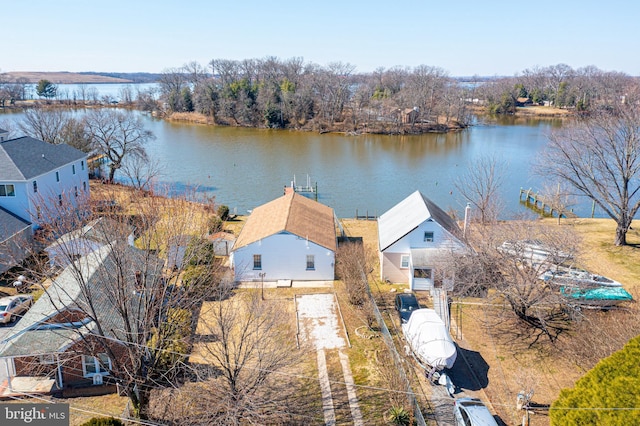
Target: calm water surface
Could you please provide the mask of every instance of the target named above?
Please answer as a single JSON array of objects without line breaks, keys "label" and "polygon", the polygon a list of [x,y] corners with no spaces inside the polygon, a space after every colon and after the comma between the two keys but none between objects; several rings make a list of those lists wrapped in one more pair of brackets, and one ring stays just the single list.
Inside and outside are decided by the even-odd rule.
[{"label": "calm water surface", "polygon": [[506,205],[505,216],[524,211],[518,202],[520,187],[541,187],[541,179],[532,173],[532,160],[547,144],[547,133],[560,122],[552,121],[505,122],[479,125],[458,133],[409,136],[362,135],[358,136],[270,130],[230,128],[170,123],[148,119],[148,127],[159,137],[148,145],[150,155],[164,162],[166,180],[180,188],[194,184],[202,192],[216,197],[216,202],[225,204],[241,213],[282,195],[284,185],[288,185],[295,176],[298,184],[306,184],[307,176],[318,185],[318,201],[333,207],[339,217],[350,217],[359,214],[379,215],[417,189],[446,209],[462,210],[466,204],[457,192],[453,183],[457,176],[466,172],[475,160],[486,154],[497,155],[505,160],[508,169],[502,196]]},{"label": "calm water surface", "polygon": [[[469,169],[474,161],[486,154],[500,156],[508,165],[501,196],[505,204],[504,217],[526,212],[518,200],[520,187],[538,189],[542,187],[542,179],[533,173],[533,161],[547,143],[547,136],[553,128],[562,125],[558,120],[523,120],[505,119],[498,122],[482,123],[458,133],[409,136],[362,135],[356,136],[273,130],[230,128],[166,122],[142,115],[147,128],[158,137],[146,146],[150,157],[159,161],[164,169],[159,180],[178,192],[193,186],[201,195],[214,196],[216,203],[226,205],[242,214],[283,194],[283,189],[295,177],[298,184],[305,184],[309,175],[313,184],[317,183],[319,201],[333,208],[339,217],[351,217],[357,214],[379,215],[417,189],[447,210],[452,209],[462,212],[466,204],[454,187],[455,178]],[[22,119],[22,114],[0,115],[0,122],[10,123]],[[582,216],[590,215],[590,204],[576,206],[576,212]]]}]

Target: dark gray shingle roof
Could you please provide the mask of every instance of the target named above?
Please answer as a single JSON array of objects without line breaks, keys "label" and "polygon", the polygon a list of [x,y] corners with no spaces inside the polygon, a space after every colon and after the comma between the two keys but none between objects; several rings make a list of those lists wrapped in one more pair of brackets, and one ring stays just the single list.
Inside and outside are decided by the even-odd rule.
[{"label": "dark gray shingle roof", "polygon": [[0,244],[15,234],[21,231],[31,224],[27,221],[22,219],[10,212],[1,207],[0,208]]},{"label": "dark gray shingle roof", "polygon": [[0,143],[0,181],[14,181],[27,180],[63,166],[72,162],[85,158],[88,155],[77,149],[65,144],[54,145],[40,140],[29,137],[20,137],[22,138],[11,139]]},{"label": "dark gray shingle roof", "polygon": [[[136,295],[135,270],[144,269],[143,263],[147,261],[147,282],[158,278],[161,272],[162,264],[159,260],[145,260],[147,253],[125,244],[108,244],[79,259],[73,264],[68,266],[54,281],[14,328],[12,336],[0,343],[0,356],[14,356],[55,352],[95,328],[95,322],[89,322],[85,326],[42,329],[42,324],[55,315],[58,311],[78,309],[87,313],[94,311],[106,337],[126,340],[126,327],[119,309],[125,307],[131,314],[129,327],[132,333],[137,333],[142,308],[140,296]],[[129,278],[124,284],[125,289],[114,284],[119,275]],[[89,308],[89,298],[93,307]],[[77,275],[80,270],[82,278]]]}]

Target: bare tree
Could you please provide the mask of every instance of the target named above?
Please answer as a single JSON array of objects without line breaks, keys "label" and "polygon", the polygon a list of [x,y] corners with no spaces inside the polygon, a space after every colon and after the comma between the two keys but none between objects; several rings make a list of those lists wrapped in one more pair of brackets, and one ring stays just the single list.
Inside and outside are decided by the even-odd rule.
[{"label": "bare tree", "polygon": [[[579,240],[570,229],[562,227],[548,227],[535,222],[522,221],[475,227],[469,236],[469,243],[475,249],[474,253],[453,253],[441,262],[440,268],[456,277],[456,293],[478,295],[489,290],[491,303],[504,306],[503,315],[494,318],[496,323],[506,324],[505,330],[514,341],[518,339],[534,344],[544,337],[552,341],[569,328],[572,312],[566,299],[562,297],[557,287],[541,280],[540,276],[550,268],[577,259]],[[544,261],[539,259],[534,246],[543,248],[548,255]]]},{"label": "bare tree", "polygon": [[[40,244],[55,244],[55,264],[61,266],[53,269],[49,260],[34,252],[34,259],[43,259],[44,264],[33,263],[26,273],[32,282],[53,284],[43,287],[42,303],[50,305],[56,313],[52,316],[50,310],[34,307],[20,322],[24,334],[44,320],[43,311],[51,323],[60,323],[60,329],[74,342],[61,357],[70,359],[74,356],[106,354],[110,362],[101,364],[130,400],[134,415],[143,419],[147,418],[152,389],[178,385],[187,371],[186,361],[191,345],[192,324],[208,288],[215,288],[220,279],[219,262],[213,262],[213,255],[202,255],[207,252],[205,216],[200,209],[188,202],[160,197],[130,198],[109,191],[108,186],[101,195],[107,199],[118,199],[121,210],[104,211],[99,203],[95,214],[77,214],[88,211],[89,205],[71,207],[71,203],[46,203],[50,211],[42,216],[53,218],[43,228]],[[188,235],[189,248],[172,268],[165,268],[165,261],[176,240],[184,240]],[[128,242],[133,229],[132,223],[138,236],[135,248]],[[87,250],[87,237],[98,246]],[[160,251],[165,259],[155,255]]]},{"label": "bare tree", "polygon": [[208,407],[204,416],[206,423],[238,425],[248,420],[254,423],[266,424],[279,423],[286,419],[288,410],[297,411],[288,400],[294,397],[291,391],[292,386],[287,377],[280,374],[300,362],[304,354],[304,349],[296,349],[294,332],[291,328],[291,316],[281,309],[282,301],[261,300],[259,291],[231,292],[228,287],[221,286],[213,297],[214,301],[205,303],[201,309],[199,328],[202,341],[195,349],[196,356],[191,359],[201,359],[217,371],[216,378],[210,380],[206,394],[202,395],[201,404]]},{"label": "bare tree", "polygon": [[633,219],[640,207],[640,108],[636,105],[620,105],[612,111],[600,111],[582,119],[573,125],[553,133],[546,151],[542,157],[538,168],[541,174],[555,177],[569,184],[578,194],[585,195],[596,203],[608,216],[616,221],[617,225],[614,244],[618,246],[626,244],[626,235]]},{"label": "bare tree", "polygon": [[123,159],[131,157],[139,157],[146,160],[145,143],[156,137],[151,132],[145,129],[141,119],[135,115],[107,109],[97,109],[88,113],[85,118],[87,132],[95,148],[109,159],[109,182],[113,181],[116,171],[123,166]]},{"label": "bare tree", "polygon": [[44,141],[53,144],[59,144],[64,143],[63,136],[63,130],[69,119],[68,113],[60,109],[48,109],[41,107],[36,107],[25,111],[23,120],[18,125],[19,129],[27,135]]},{"label": "bare tree", "polygon": [[53,144],[66,144],[72,146],[85,152],[90,152],[92,148],[91,143],[86,133],[84,121],[80,119],[76,119],[67,112],[59,109],[47,109],[39,107],[25,111],[25,118],[18,125],[19,129],[27,135],[44,141]]},{"label": "bare tree", "polygon": [[156,159],[149,159],[138,156],[135,156],[128,159],[124,163],[121,170],[128,180],[127,183],[137,190],[146,191],[154,191],[154,182],[161,174],[163,169],[162,164]]},{"label": "bare tree", "polygon": [[495,155],[481,157],[470,164],[466,172],[459,176],[454,183],[455,187],[467,201],[474,207],[473,214],[477,216],[481,224],[486,224],[496,221],[503,205],[499,195],[504,179],[506,172],[506,163]]}]

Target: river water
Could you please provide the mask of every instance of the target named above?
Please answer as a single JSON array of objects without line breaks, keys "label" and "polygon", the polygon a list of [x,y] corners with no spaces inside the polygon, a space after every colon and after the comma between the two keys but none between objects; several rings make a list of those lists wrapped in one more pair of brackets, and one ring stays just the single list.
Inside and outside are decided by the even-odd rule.
[{"label": "river water", "polygon": [[[498,156],[506,163],[505,179],[500,196],[504,206],[503,219],[527,212],[519,202],[519,188],[540,189],[543,185],[542,178],[533,172],[534,160],[546,145],[551,130],[562,125],[559,120],[505,118],[498,121],[486,121],[457,133],[414,135],[410,136],[321,134],[309,132],[222,127],[168,122],[141,115],[147,128],[156,135],[156,139],[148,143],[147,150],[151,158],[159,160],[163,168],[159,183],[177,193],[193,187],[202,196],[214,196],[216,204],[225,204],[233,211],[242,214],[283,194],[283,188],[295,178],[298,184],[306,184],[307,178],[318,190],[318,201],[333,208],[339,217],[352,217],[356,215],[380,215],[414,191],[419,190],[446,210],[462,212],[466,204],[454,186],[455,179],[467,171],[477,159],[484,155]],[[10,126],[22,118],[22,113],[0,115],[0,125]],[[574,207],[579,216],[591,215],[591,205],[584,202]]]},{"label": "river water", "polygon": [[283,194],[283,188],[295,178],[298,184],[317,183],[319,201],[334,208],[338,217],[352,217],[357,214],[379,215],[416,190],[431,198],[444,209],[462,212],[466,204],[454,186],[455,179],[466,171],[482,155],[494,155],[504,160],[506,168],[501,197],[505,206],[504,218],[527,211],[519,203],[519,188],[540,188],[543,180],[533,172],[533,161],[547,143],[547,136],[554,126],[559,126],[560,122],[552,120],[505,121],[480,124],[458,133],[403,136],[322,134],[306,132],[218,127],[168,122],[146,118],[148,126],[158,137],[148,144],[148,151],[152,158],[159,159],[165,166],[164,180],[179,190],[194,185],[200,193],[216,196],[216,202],[224,204],[242,214]]}]

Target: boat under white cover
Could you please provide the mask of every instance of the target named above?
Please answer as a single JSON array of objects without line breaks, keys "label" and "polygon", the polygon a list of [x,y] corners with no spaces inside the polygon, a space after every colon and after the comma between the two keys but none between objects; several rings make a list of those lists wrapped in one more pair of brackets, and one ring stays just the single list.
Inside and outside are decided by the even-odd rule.
[{"label": "boat under white cover", "polygon": [[401,325],[405,338],[413,353],[418,359],[422,363],[436,370],[452,367],[457,357],[457,349],[444,323],[435,310],[424,308],[413,311],[407,323]]}]

